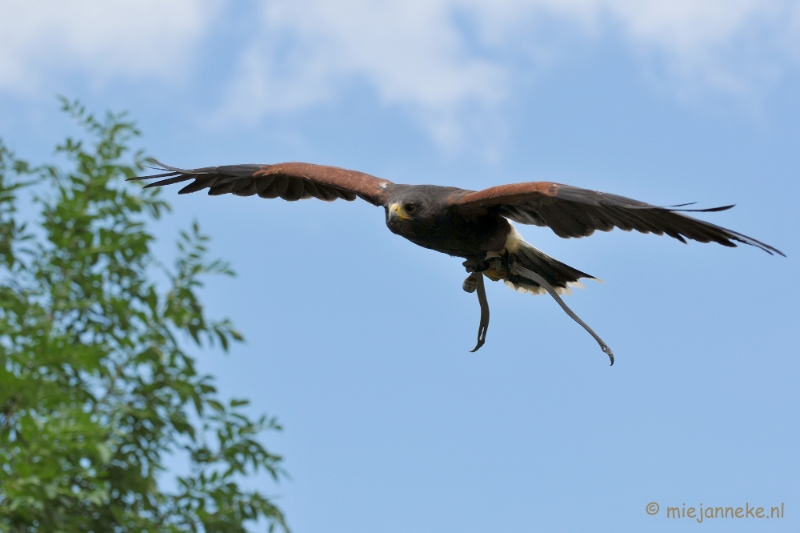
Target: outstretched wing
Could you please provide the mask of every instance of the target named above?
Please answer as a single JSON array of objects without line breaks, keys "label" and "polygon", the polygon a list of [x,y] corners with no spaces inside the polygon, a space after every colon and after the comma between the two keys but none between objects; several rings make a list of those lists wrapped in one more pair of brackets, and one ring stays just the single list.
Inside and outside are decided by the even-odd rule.
[{"label": "outstretched wing", "polygon": [[149,184],[145,187],[158,187],[190,180],[194,180],[180,190],[178,194],[186,194],[209,188],[209,195],[234,194],[240,196],[258,195],[263,198],[281,198],[289,202],[313,197],[326,201],[333,201],[340,198],[349,201],[359,197],[374,205],[380,205],[394,184],[389,181],[367,174],[342,168],[304,163],[283,163],[271,165],[252,164],[209,167],[187,170],[168,166],[151,159],[157,170],[166,171],[159,174],[130,178],[136,180],[165,178]]},{"label": "outstretched wing", "polygon": [[707,209],[675,209],[682,206],[659,207],[616,195],[548,182],[530,182],[498,186],[480,191],[457,193],[451,196],[450,203],[462,212],[482,213],[492,210],[516,222],[550,227],[557,235],[564,238],[589,236],[596,230],[609,231],[615,227],[628,231],[635,229],[643,233],[666,234],[685,243],[685,238],[701,242],[716,242],[725,246],[736,247],[734,241],[751,245],[770,253],[784,254],[775,248],[745,235],[682,214],[677,211],[713,212],[725,210],[734,206],[729,206]]}]

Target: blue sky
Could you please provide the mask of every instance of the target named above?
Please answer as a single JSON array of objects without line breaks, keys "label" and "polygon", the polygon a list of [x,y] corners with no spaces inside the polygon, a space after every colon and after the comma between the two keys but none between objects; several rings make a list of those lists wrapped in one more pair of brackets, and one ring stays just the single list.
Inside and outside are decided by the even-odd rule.
[{"label": "blue sky", "polygon": [[[296,532],[366,531],[681,531],[695,527],[689,519],[666,519],[666,506],[785,506],[785,518],[764,524],[756,519],[705,520],[703,531],[796,531],[800,525],[800,450],[797,269],[800,185],[800,5],[787,0],[690,1],[544,0],[374,2],[370,0],[242,2],[141,0],[106,3],[7,2],[0,20],[0,136],[23,157],[41,160],[72,125],[57,110],[56,93],[80,99],[96,110],[129,110],[144,132],[142,147],[168,164],[187,167],[232,163],[304,161],[356,169],[402,183],[430,183],[479,189],[507,182],[546,180],[610,192],[662,205],[696,201],[704,207],[736,203],[735,209],[702,217],[769,243],[788,255],[781,259],[744,245],[735,249],[618,231],[564,241],[542,227],[517,227],[528,241],[562,261],[605,280],[575,291],[566,301],[614,349],[618,362],[611,368],[593,340],[546,297],[517,294],[495,283],[487,286],[493,317],[485,347],[471,355],[479,316],[476,298],[460,290],[464,274],[459,260],[416,247],[386,230],[382,211],[362,202],[286,202],[198,195],[170,196],[175,213],[159,225],[159,252],[169,255],[176,232],[196,219],[213,237],[212,252],[232,261],[239,277],[209,282],[204,297],[214,316],[230,316],[248,338],[229,355],[202,353],[203,368],[217,376],[223,393],[252,398],[255,411],[278,415],[286,431],[264,437],[270,448],[284,455],[292,480],[252,482],[276,496]],[[659,515],[647,516],[647,503],[660,503]]]}]

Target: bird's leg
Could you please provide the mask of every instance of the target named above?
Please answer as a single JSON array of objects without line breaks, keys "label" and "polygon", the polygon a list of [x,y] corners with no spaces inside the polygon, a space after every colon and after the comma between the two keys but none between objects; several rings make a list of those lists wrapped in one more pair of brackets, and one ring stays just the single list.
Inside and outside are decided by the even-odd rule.
[{"label": "bird's leg", "polygon": [[484,284],[484,277],[482,273],[477,273],[477,290],[478,298],[481,309],[481,316],[480,320],[476,347],[470,352],[475,352],[485,343],[490,317],[490,312]]},{"label": "bird's leg", "polygon": [[481,272],[482,272],[489,268],[490,264],[486,261],[477,261],[473,259],[469,259],[463,262],[463,265],[468,273],[470,273],[468,277],[464,280],[462,287],[465,292],[472,293],[476,290],[478,283],[478,279],[482,277]]},{"label": "bird's leg", "polygon": [[466,260],[462,264],[468,273],[477,272],[483,272],[491,266],[490,262],[486,260],[479,260],[471,258]]},{"label": "bird's leg", "polygon": [[479,326],[477,343],[475,347],[471,352],[475,352],[485,343],[486,335],[488,329],[490,314],[488,300],[486,296],[483,272],[491,265],[486,261],[480,261],[468,260],[463,263],[468,273],[470,273],[463,283],[463,289],[467,292],[471,293],[477,289],[479,303],[481,308],[481,316]]}]

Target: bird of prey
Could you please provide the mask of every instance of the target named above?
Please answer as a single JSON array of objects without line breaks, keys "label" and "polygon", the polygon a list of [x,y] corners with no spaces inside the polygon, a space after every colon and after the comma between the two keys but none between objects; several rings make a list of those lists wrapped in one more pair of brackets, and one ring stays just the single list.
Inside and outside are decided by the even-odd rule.
[{"label": "bird of prey", "polygon": [[785,255],[771,246],[737,232],[682,214],[687,211],[710,212],[730,209],[733,205],[707,209],[681,209],[690,204],[660,207],[616,195],[550,182],[530,182],[501,185],[478,191],[431,185],[403,185],[357,171],[306,163],[250,164],[199,168],[189,170],[176,168],[151,160],[159,174],[131,178],[137,180],[161,178],[146,187],[157,187],[192,180],[178,192],[184,194],[207,189],[210,196],[229,194],[294,201],[315,198],[325,201],[362,199],[384,209],[388,229],[420,246],[464,259],[463,265],[469,274],[462,287],[469,293],[477,289],[481,310],[481,319],[475,351],[483,345],[490,319],[483,279],[501,280],[516,290],[538,294],[547,291],[567,313],[591,334],[614,364],[614,354],[601,339],[565,305],[558,294],[570,292],[570,286],[581,286],[579,279],[594,277],[558,261],[526,242],[511,222],[549,227],[561,238],[590,236],[596,230],[609,231],[616,227],[626,231],[634,229],[642,233],[666,234],[685,243],[687,239],[735,247],[737,242],[757,247],[770,254]]}]

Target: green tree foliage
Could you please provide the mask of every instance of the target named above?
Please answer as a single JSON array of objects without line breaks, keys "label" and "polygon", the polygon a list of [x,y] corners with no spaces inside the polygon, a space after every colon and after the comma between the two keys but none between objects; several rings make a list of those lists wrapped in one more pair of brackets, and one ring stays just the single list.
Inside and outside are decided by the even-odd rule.
[{"label": "green tree foliage", "polygon": [[[243,531],[248,523],[287,529],[281,511],[262,493],[242,489],[239,482],[246,476],[265,471],[277,480],[283,475],[279,457],[267,451],[256,438],[263,430],[280,430],[274,418],[251,419],[244,412],[245,400],[220,401],[210,376],[199,374],[186,346],[220,345],[224,350],[242,338],[229,321],[210,321],[196,293],[205,274],[232,274],[226,263],[206,260],[206,240],[196,226],[181,234],[174,268],[164,268],[151,253],[153,238],[146,225],[169,207],[155,192],[124,180],[141,170],[142,153],[129,154],[128,145],[138,130],[121,115],[91,116],[81,105],[64,101],[64,108],[84,129],[89,141],[69,138],[55,150],[68,161],[69,171],[54,165],[32,166],[18,159],[0,142],[0,510],[0,530],[12,532]],[[17,198],[22,190],[31,191],[36,214],[30,227],[21,222]],[[167,470],[168,464],[183,465],[178,473]]]}]

